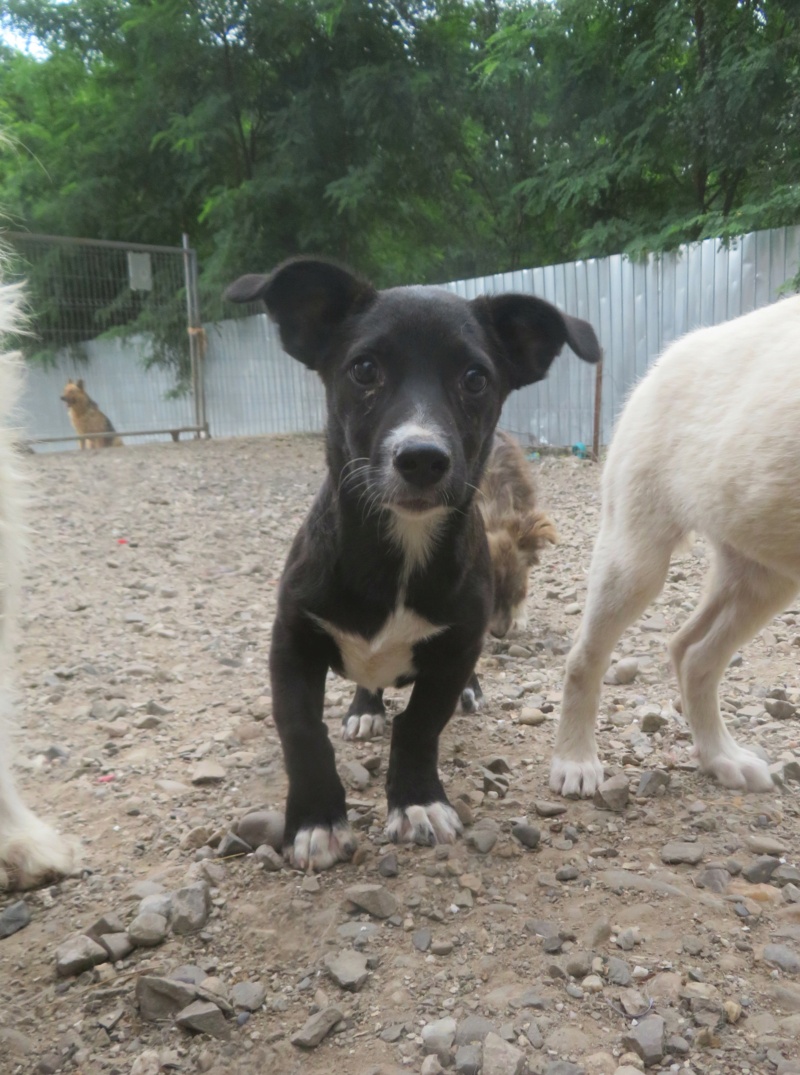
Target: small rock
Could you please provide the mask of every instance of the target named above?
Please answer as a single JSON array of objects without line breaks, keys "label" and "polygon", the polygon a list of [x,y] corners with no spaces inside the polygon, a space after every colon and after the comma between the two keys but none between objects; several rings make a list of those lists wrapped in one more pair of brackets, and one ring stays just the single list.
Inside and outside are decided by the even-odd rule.
[{"label": "small rock", "polygon": [[488,854],[496,843],[499,833],[499,824],[492,818],[482,818],[468,831],[466,838],[467,843],[481,854]]},{"label": "small rock", "polygon": [[519,723],[526,726],[537,726],[543,723],[548,719],[546,715],[541,709],[530,707],[524,707],[521,711],[519,717]]},{"label": "small rock", "polygon": [[437,1056],[432,1054],[425,1057],[420,1068],[420,1075],[442,1075],[444,1070]]},{"label": "small rock", "polygon": [[454,1018],[448,1016],[440,1020],[429,1023],[422,1028],[421,1034],[424,1051],[428,1054],[435,1054],[443,1064],[448,1064],[450,1059],[450,1050],[455,1038],[456,1022]]},{"label": "small rock", "polygon": [[319,1045],[336,1024],[342,1020],[343,1014],[337,1007],[327,1007],[310,1016],[302,1028],[293,1035],[290,1040],[293,1045],[302,1048],[311,1049]]},{"label": "small rock", "polygon": [[649,770],[642,773],[636,793],[637,797],[651,798],[655,797],[670,784],[670,775],[662,770]]},{"label": "small rock", "polygon": [[488,1033],[496,1032],[493,1023],[488,1019],[475,1013],[466,1017],[458,1023],[454,1039],[456,1045],[463,1045],[483,1041]]},{"label": "small rock", "polygon": [[781,856],[787,853],[787,847],[785,843],[768,835],[752,834],[747,834],[744,839],[745,846],[753,853],[759,855]]},{"label": "small rock", "polygon": [[258,1011],[264,1003],[266,995],[266,990],[260,983],[246,981],[235,984],[231,990],[231,1002],[235,1008],[250,1012]]},{"label": "small rock", "polygon": [[380,919],[388,918],[397,913],[399,906],[398,902],[394,895],[383,886],[375,884],[361,884],[348,887],[345,891],[345,897],[357,907]]},{"label": "small rock", "polygon": [[191,778],[192,784],[199,786],[221,782],[226,776],[226,770],[217,762],[211,759],[204,759],[197,765]]},{"label": "small rock", "polygon": [[661,858],[664,863],[671,864],[685,863],[691,865],[697,865],[702,859],[705,852],[704,846],[699,843],[689,843],[678,841],[672,841],[661,848]]},{"label": "small rock", "polygon": [[107,962],[108,958],[106,950],[96,942],[86,936],[78,935],[64,942],[56,951],[56,972],[61,977],[67,977],[77,975],[101,963]]},{"label": "small rock", "polygon": [[484,1040],[482,1054],[482,1075],[522,1075],[526,1065],[525,1055],[519,1048],[507,1042],[497,1034],[489,1031]]},{"label": "small rock", "polygon": [[629,800],[630,789],[628,780],[622,773],[602,782],[597,789],[594,796],[594,805],[602,809],[606,809],[618,812],[624,810]]},{"label": "small rock", "polygon": [[459,1075],[478,1075],[481,1067],[481,1050],[479,1046],[471,1045],[462,1045],[457,1048],[455,1058],[455,1068]]},{"label": "small rock", "polygon": [[727,870],[721,867],[708,867],[698,873],[695,877],[695,883],[697,887],[706,889],[715,893],[724,893],[730,884],[731,876]]},{"label": "small rock", "polygon": [[639,671],[639,662],[637,658],[633,657],[628,657],[620,659],[610,670],[615,685],[628,685],[634,681]]},{"label": "small rock", "polygon": [[659,1015],[648,1015],[622,1037],[622,1048],[633,1050],[643,1061],[646,1068],[659,1062],[663,1058],[665,1049],[665,1020]]},{"label": "small rock", "polygon": [[800,957],[785,944],[766,944],[763,950],[763,957],[764,961],[790,974],[797,974],[800,970]]},{"label": "small rock", "polygon": [[180,1011],[196,1000],[196,987],[188,983],[158,976],[144,975],[137,978],[135,994],[141,1017],[146,1021],[159,1022],[170,1020]]},{"label": "small rock", "polygon": [[145,912],[137,915],[129,925],[127,932],[132,943],[138,947],[154,947],[163,943],[166,937],[169,926],[168,920],[162,915],[152,912]]},{"label": "small rock", "polygon": [[388,878],[399,876],[399,866],[397,854],[394,852],[389,852],[379,860],[377,869],[380,876]]},{"label": "small rock", "polygon": [[632,978],[631,972],[628,964],[623,960],[617,957],[609,957],[606,969],[608,980],[611,984],[623,987],[630,985]]},{"label": "small rock", "polygon": [[537,814],[542,817],[554,817],[562,815],[567,812],[567,805],[562,802],[552,802],[544,800],[536,800],[534,803],[534,808]]},{"label": "small rock", "polygon": [[175,1020],[178,1025],[193,1031],[208,1034],[213,1037],[221,1039],[229,1039],[231,1034],[230,1027],[220,1009],[210,1001],[196,1000],[176,1014]]},{"label": "small rock", "polygon": [[329,953],[323,958],[323,963],[327,972],[334,982],[343,989],[352,992],[359,992],[368,977],[367,962],[367,957],[353,950],[349,950],[337,954]]},{"label": "small rock", "polygon": [[134,1061],[130,1070],[130,1075],[160,1075],[162,1068],[160,1056],[158,1052],[154,1050],[146,1050],[139,1055]]},{"label": "small rock", "polygon": [[370,784],[370,772],[359,762],[354,760],[339,762],[339,770],[347,784],[356,790],[361,791],[365,790]]},{"label": "small rock", "polygon": [[562,882],[567,882],[578,879],[579,871],[576,866],[564,866],[557,869],[555,876],[557,881]]},{"label": "small rock", "polygon": [[31,913],[24,900],[20,900],[6,906],[0,914],[0,939],[4,939],[25,928],[31,922]]},{"label": "small rock", "polygon": [[638,933],[636,929],[629,927],[620,931],[615,942],[619,948],[625,951],[632,951],[636,944],[638,939]]},{"label": "small rock", "polygon": [[269,845],[265,844],[258,847],[254,854],[255,862],[267,872],[276,872],[282,869],[284,864],[281,855]]},{"label": "small rock", "polygon": [[423,928],[415,931],[412,935],[412,944],[418,951],[423,952],[427,951],[430,947],[432,942],[432,934],[430,929]]},{"label": "small rock", "polygon": [[253,849],[251,845],[232,832],[227,832],[223,837],[220,842],[217,849],[217,856],[222,859],[237,857],[251,853]]},{"label": "small rock", "polygon": [[184,935],[195,932],[203,928],[207,921],[210,913],[210,896],[209,885],[204,881],[198,881],[175,892],[172,897],[172,927],[175,934]]},{"label": "small rock", "polygon": [[121,933],[103,934],[97,938],[97,942],[105,949],[108,954],[109,960],[114,963],[126,958],[134,950],[134,945],[126,931]]},{"label": "small rock", "polygon": [[515,838],[526,848],[533,849],[537,847],[540,841],[540,830],[533,826],[526,824],[515,824],[511,830],[512,836]]},{"label": "small rock", "polygon": [[751,883],[756,884],[767,883],[780,864],[777,858],[769,853],[760,857],[753,862],[742,869],[742,876]]},{"label": "small rock", "polygon": [[265,844],[277,851],[281,850],[283,841],[285,824],[285,817],[282,812],[274,810],[257,810],[246,813],[234,826],[234,831],[238,837],[252,848],[257,848]]}]

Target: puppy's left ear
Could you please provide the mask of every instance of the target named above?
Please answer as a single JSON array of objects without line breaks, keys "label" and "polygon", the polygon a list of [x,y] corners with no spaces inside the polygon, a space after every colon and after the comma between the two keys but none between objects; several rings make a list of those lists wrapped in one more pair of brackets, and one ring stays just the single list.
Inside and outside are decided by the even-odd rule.
[{"label": "puppy's left ear", "polygon": [[495,296],[482,296],[474,300],[471,304],[476,315],[500,345],[500,357],[512,390],[537,382],[545,377],[553,360],[567,343],[580,358],[590,363],[596,363],[600,360],[602,352],[594,330],[588,322],[566,315],[548,302],[530,295],[514,294],[503,294]]},{"label": "puppy's left ear", "polygon": [[346,318],[362,311],[376,299],[377,293],[372,285],[333,261],[298,256],[280,265],[268,276],[244,275],[228,287],[224,297],[230,301],[245,303],[263,300],[272,319],[278,324],[283,345],[288,353],[312,369],[318,369],[330,349],[333,337]]}]

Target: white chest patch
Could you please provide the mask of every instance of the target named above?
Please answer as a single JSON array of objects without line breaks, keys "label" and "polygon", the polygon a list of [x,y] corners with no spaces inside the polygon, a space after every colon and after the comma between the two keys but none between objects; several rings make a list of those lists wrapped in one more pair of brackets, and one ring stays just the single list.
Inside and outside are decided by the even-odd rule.
[{"label": "white chest patch", "polygon": [[356,633],[347,632],[324,620],[314,617],[315,621],[334,639],[340,651],[344,673],[351,680],[371,691],[393,685],[399,678],[413,675],[416,671],[413,662],[413,645],[442,633],[446,629],[445,625],[436,626],[401,604],[388,618],[378,633],[369,640]]}]

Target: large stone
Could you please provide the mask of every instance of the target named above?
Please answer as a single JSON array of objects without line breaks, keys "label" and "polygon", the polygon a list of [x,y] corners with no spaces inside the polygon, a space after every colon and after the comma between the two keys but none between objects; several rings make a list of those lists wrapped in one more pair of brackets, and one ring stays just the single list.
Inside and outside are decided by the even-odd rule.
[{"label": "large stone", "polygon": [[106,951],[111,962],[117,962],[127,957],[134,950],[134,945],[126,932],[121,933],[103,934],[98,938],[98,942]]},{"label": "large stone", "polygon": [[766,944],[763,950],[763,957],[764,961],[790,974],[796,974],[800,972],[800,958],[794,951],[784,944]]},{"label": "large stone", "polygon": [[499,823],[492,818],[482,818],[471,827],[466,836],[466,842],[481,854],[488,854],[494,846],[499,836]]},{"label": "large stone", "polygon": [[464,1045],[476,1042],[482,1042],[488,1033],[496,1031],[494,1025],[489,1019],[477,1014],[471,1014],[459,1022],[456,1029],[454,1041],[456,1045]]},{"label": "large stone", "polygon": [[491,1032],[486,1035],[483,1043],[481,1075],[522,1075],[526,1065],[525,1054],[517,1047],[507,1042],[496,1033]]},{"label": "large stone", "polygon": [[56,951],[56,972],[61,977],[67,977],[77,975],[90,968],[101,963],[107,962],[108,955],[105,949],[90,938],[83,935],[78,935],[64,942]]},{"label": "large stone", "polygon": [[394,895],[386,888],[380,885],[367,883],[350,886],[345,891],[345,897],[358,908],[380,919],[385,919],[396,913],[400,907]]},{"label": "large stone", "polygon": [[293,1034],[290,1040],[292,1044],[298,1047],[307,1049],[316,1048],[338,1022],[342,1020],[344,1014],[336,1007],[327,1007],[309,1017],[309,1018],[300,1030]]},{"label": "large stone", "polygon": [[755,884],[760,884],[769,882],[773,874],[780,864],[778,858],[773,855],[769,854],[760,857],[743,868],[742,875],[749,882]]},{"label": "large stone", "polygon": [[211,759],[204,759],[197,765],[191,778],[192,784],[199,786],[221,782],[225,779],[226,771],[222,765]]}]

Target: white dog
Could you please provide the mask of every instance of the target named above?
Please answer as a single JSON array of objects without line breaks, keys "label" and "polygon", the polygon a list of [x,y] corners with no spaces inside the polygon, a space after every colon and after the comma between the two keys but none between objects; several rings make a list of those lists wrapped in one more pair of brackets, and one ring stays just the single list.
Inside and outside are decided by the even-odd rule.
[{"label": "white dog", "polygon": [[[8,722],[12,712],[12,670],[14,645],[16,634],[16,615],[21,579],[24,534],[22,518],[23,493],[18,472],[18,454],[14,446],[14,435],[8,424],[20,392],[21,372],[19,354],[3,353],[0,347],[0,889],[33,887],[49,878],[70,873],[74,868],[74,847],[24,805],[16,790],[12,774]],[[6,334],[19,327],[21,294],[19,287],[2,283],[0,278],[0,344]]]},{"label": "white dog", "polygon": [[618,638],[662,590],[673,549],[692,530],[703,533],[713,548],[713,566],[704,600],[670,644],[685,715],[690,725],[700,766],[727,787],[766,792],[773,786],[766,762],[736,743],[720,716],[717,687],[733,653],[790,603],[800,587],[800,296],[793,296],[724,324],[693,332],[669,347],[632,393],[617,425],[603,475],[601,521],[590,569],[585,614],[567,663],[562,712],[551,770],[550,788],[566,795],[592,795],[604,774],[597,752],[594,728],[603,676]]}]

